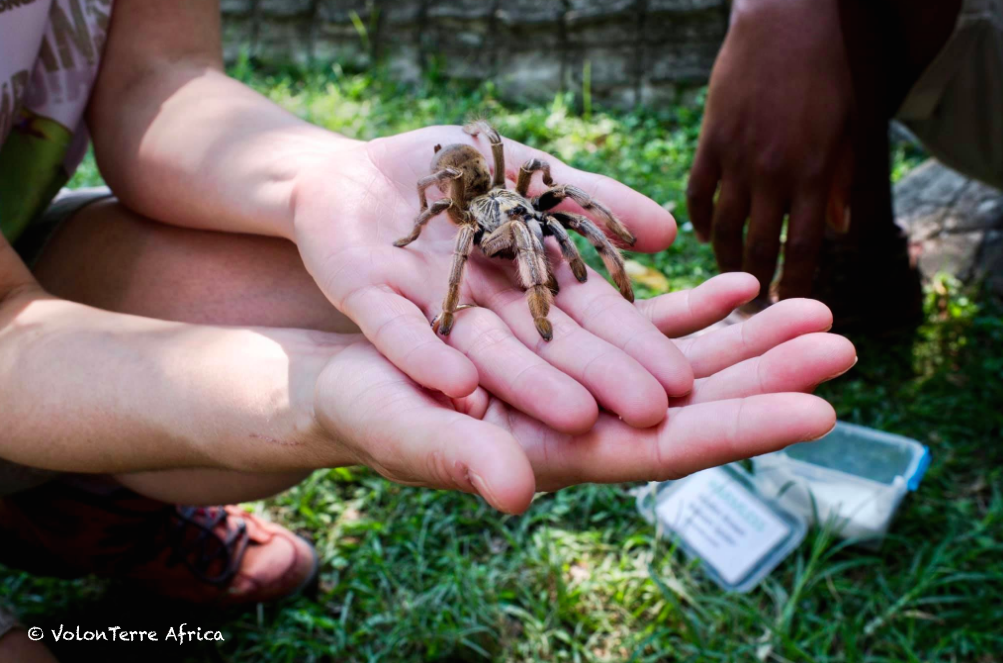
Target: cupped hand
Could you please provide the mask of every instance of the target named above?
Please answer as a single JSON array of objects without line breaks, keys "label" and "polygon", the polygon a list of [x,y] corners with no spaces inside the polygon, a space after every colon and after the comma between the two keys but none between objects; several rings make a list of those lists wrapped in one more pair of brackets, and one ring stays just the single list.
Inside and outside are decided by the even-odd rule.
[{"label": "cupped hand", "polygon": [[[459,303],[481,307],[459,311],[451,334],[445,338],[432,331],[429,322],[440,312],[447,285],[458,228],[444,214],[428,222],[418,239],[405,248],[394,247],[394,241],[408,234],[419,211],[418,180],[429,174],[434,146],[460,142],[477,146],[491,163],[489,144],[453,126],[440,126],[348,146],[297,181],[295,208],[296,240],[306,266],[330,301],[356,323],[368,340],[400,371],[418,384],[454,398],[472,397],[479,385],[515,409],[565,434],[583,433],[594,426],[601,406],[637,428],[658,424],[667,414],[668,397],[684,396],[693,388],[693,372],[678,348],[598,273],[589,270],[587,283],[579,283],[564,263],[556,271],[561,290],[548,317],[554,326],[553,341],[544,342],[536,330],[512,261],[486,258],[475,249],[466,269]],[[535,156],[551,163],[554,182],[573,184],[608,205],[637,238],[633,250],[653,252],[667,248],[677,233],[673,218],[659,204],[606,177],[575,170],[544,153],[505,139],[506,176],[513,181],[523,163]],[[538,174],[529,194],[544,190]],[[588,214],[568,201],[566,208]],[[429,200],[439,197],[432,187]]]},{"label": "cupped hand", "polygon": [[[855,362],[855,348],[846,339],[825,332],[832,323],[828,308],[813,300],[790,300],[770,308],[742,324],[673,342],[695,369],[694,390],[669,404],[670,415],[657,426],[638,431],[607,411],[600,414],[594,429],[578,434],[562,432],[518,410],[481,387],[459,399],[423,389],[365,341],[355,342],[337,353],[317,379],[315,412],[322,428],[343,442],[355,459],[398,483],[478,493],[497,509],[515,514],[526,509],[536,490],[553,490],[577,483],[664,480],[822,436],[834,426],[836,416],[828,402],[808,394],[818,384],[846,372]],[[758,284],[749,274],[719,275],[698,288],[636,303],[636,312],[671,337],[705,328],[757,294]],[[470,310],[466,335],[498,316],[485,308]],[[554,402],[554,410],[566,410],[566,403]]]},{"label": "cupped hand", "polygon": [[[721,271],[749,271],[760,281],[762,294],[766,296],[778,263],[784,217],[790,215],[779,292],[780,298],[808,296],[828,215],[837,228],[845,229],[845,202],[851,161],[849,133],[853,91],[836,0],[737,0],[733,5],[732,23],[712,72],[703,125],[688,188],[688,209],[698,238],[711,240]],[[750,225],[743,241],[743,231],[748,219]]]}]

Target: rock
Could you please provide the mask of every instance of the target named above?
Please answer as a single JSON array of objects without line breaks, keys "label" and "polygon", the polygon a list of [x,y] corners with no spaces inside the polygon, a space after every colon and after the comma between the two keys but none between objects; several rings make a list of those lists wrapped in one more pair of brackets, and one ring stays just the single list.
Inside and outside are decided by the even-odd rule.
[{"label": "rock", "polygon": [[[423,52],[441,60],[443,71],[446,76],[460,79],[479,80],[494,77],[494,41],[495,35],[491,24],[492,18],[491,14],[475,19],[468,20],[443,14],[435,17],[429,17],[421,28],[419,37]],[[463,8],[458,6],[449,11],[459,11]]]},{"label": "rock", "polygon": [[221,0],[221,11],[224,16],[231,17],[246,16],[252,13],[253,5],[252,0]]},{"label": "rock", "polygon": [[353,13],[363,19],[369,17],[375,6],[372,2],[364,0],[319,0],[317,7],[317,21],[321,23],[329,22],[347,24],[351,23]]},{"label": "rock", "polygon": [[257,57],[271,62],[305,64],[311,60],[311,52],[310,25],[295,21],[272,19],[260,25],[252,53]]},{"label": "rock", "polygon": [[517,27],[521,26],[541,24],[550,25],[555,31],[564,13],[564,4],[559,2],[543,2],[539,0],[506,0],[498,5],[495,14],[503,24]]},{"label": "rock", "polygon": [[411,24],[416,22],[420,16],[425,3],[418,0],[379,0],[378,9],[381,19],[388,25],[403,23]]},{"label": "rock", "polygon": [[943,272],[951,274],[964,282],[970,281],[975,272],[975,266],[984,237],[982,233],[958,233],[946,234],[928,239],[920,243],[919,266],[922,273],[927,277]]},{"label": "rock", "polygon": [[391,76],[396,80],[408,83],[417,83],[421,78],[421,54],[419,48],[414,43],[404,42],[388,53],[386,60],[388,70]]},{"label": "rock", "polygon": [[261,14],[265,16],[284,18],[299,16],[307,16],[311,12],[312,6],[312,0],[258,0],[258,7]]},{"label": "rock", "polygon": [[635,81],[638,67],[636,50],[628,46],[611,46],[592,49],[578,53],[576,57],[572,59],[570,70],[572,84],[579,90],[584,83],[585,69],[585,61],[589,62],[589,72],[590,84],[593,90],[611,88],[626,84],[632,86]]},{"label": "rock", "polygon": [[606,48],[618,46],[629,46],[636,51],[640,35],[636,20],[608,20],[594,23],[574,23],[569,25],[567,29],[567,40],[570,45]]},{"label": "rock", "polygon": [[[536,24],[513,26],[500,22],[495,39],[497,58],[496,82],[500,94],[506,98],[523,100],[552,98],[555,92],[563,88],[563,77],[565,59],[562,55],[560,33],[551,26]],[[527,42],[534,44],[535,48],[528,49],[524,47]]]},{"label": "rock", "polygon": [[917,168],[895,186],[895,206],[896,222],[907,232],[921,271],[928,279],[938,272],[946,272],[967,283],[984,279],[993,292],[1003,296],[1003,192],[964,176],[933,160],[929,160]]},{"label": "rock", "polygon": [[321,22],[314,26],[312,59],[323,62],[337,62],[347,64],[353,68],[363,68],[371,63],[371,53],[356,27],[352,24],[342,24]]},{"label": "rock", "polygon": [[722,19],[726,20],[727,10],[727,5],[721,0],[647,0],[647,4],[646,9],[649,14],[656,12],[666,12],[687,13],[694,12],[715,11],[722,15]]},{"label": "rock", "polygon": [[642,87],[670,84],[700,84],[707,81],[727,29],[726,15],[713,5],[710,10],[698,11],[694,8],[687,12],[679,11],[679,5],[696,5],[695,1],[687,3],[675,1],[676,11],[653,12],[650,5],[644,24],[642,37],[645,44]]},{"label": "rock", "polygon": [[481,0],[428,0],[426,6],[426,16],[432,19],[439,18],[448,18],[468,20],[485,20],[494,15],[494,3]]},{"label": "rock", "polygon": [[655,85],[665,83],[687,83],[697,85],[705,82],[708,78],[719,48],[719,44],[691,44],[682,46],[669,42],[664,44],[648,47],[644,53],[643,82]]},{"label": "rock", "polygon": [[581,21],[606,20],[612,17],[636,17],[639,10],[639,3],[635,0],[567,0],[568,10],[566,17],[569,24],[573,25]]},{"label": "rock", "polygon": [[991,291],[1003,297],[1003,232],[995,230],[987,233],[982,247],[981,264],[985,271],[986,284]]},{"label": "rock", "polygon": [[249,54],[253,52],[254,25],[251,19],[247,18],[234,16],[225,22],[222,29],[223,45],[223,55],[226,62],[235,62],[245,53]]}]

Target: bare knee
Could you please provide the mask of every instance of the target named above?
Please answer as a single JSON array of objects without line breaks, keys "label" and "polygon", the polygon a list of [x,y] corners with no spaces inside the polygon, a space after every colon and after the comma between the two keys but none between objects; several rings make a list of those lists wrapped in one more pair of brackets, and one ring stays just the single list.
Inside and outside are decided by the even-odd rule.
[{"label": "bare knee", "polygon": [[27,631],[17,628],[0,637],[0,660],[7,660],[22,663],[59,663],[56,659],[41,642],[33,641],[28,635]]},{"label": "bare knee", "polygon": [[35,275],[51,294],[103,309],[163,319],[204,324],[292,327],[338,332],[356,331],[356,327],[327,301],[305,269],[295,245],[282,239],[187,229],[172,226],[138,216],[113,199],[88,205],[65,223],[49,243],[36,266]]}]

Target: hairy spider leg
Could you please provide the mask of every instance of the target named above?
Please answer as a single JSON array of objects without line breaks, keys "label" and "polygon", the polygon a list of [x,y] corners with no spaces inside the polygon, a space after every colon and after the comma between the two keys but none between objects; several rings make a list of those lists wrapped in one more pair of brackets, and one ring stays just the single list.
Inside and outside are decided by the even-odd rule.
[{"label": "hairy spider leg", "polygon": [[559,295],[560,287],[553,270],[553,268],[549,261],[544,253],[544,263],[547,268],[547,287],[553,296]]},{"label": "hairy spider leg", "polygon": [[517,193],[522,196],[527,196],[529,186],[531,182],[532,176],[536,171],[542,171],[542,178],[544,183],[548,188],[554,184],[551,174],[549,162],[536,158],[527,161],[521,166],[517,182],[516,189]]},{"label": "hairy spider leg", "polygon": [[569,265],[576,279],[580,282],[586,282],[587,278],[587,272],[586,267],[576,246],[560,221],[551,214],[546,214],[544,218],[548,232],[555,237],[561,250],[562,255]]},{"label": "hairy spider leg", "polygon": [[[434,332],[435,330],[437,333],[441,325],[442,314],[441,312],[434,317],[431,323],[431,326]],[[457,306],[454,311],[454,313],[466,309],[479,307],[477,304],[463,304]]]},{"label": "hairy spider leg", "polygon": [[553,300],[553,295],[548,282],[553,276],[542,248],[531,232],[521,220],[511,220],[481,239],[480,246],[483,253],[490,258],[510,250],[514,252],[517,265],[520,282],[527,291],[527,301],[537,329],[542,338],[549,342],[552,338],[552,326],[546,318]]},{"label": "hairy spider leg", "polygon": [[590,219],[582,215],[564,212],[552,212],[551,216],[563,225],[574,230],[585,237],[597,250],[607,270],[623,296],[627,300],[633,302],[634,296],[630,280],[625,271],[623,257],[598,226]]},{"label": "hairy spider leg", "polygon": [[600,202],[592,198],[583,190],[576,186],[564,184],[549,189],[531,200],[533,206],[540,211],[547,211],[555,207],[566,198],[570,198],[582,208],[599,216],[612,233],[625,243],[632,246],[636,241],[635,237],[629,231],[615,216],[610,209]]},{"label": "hairy spider leg", "polygon": [[463,127],[464,132],[476,138],[482,132],[487,135],[492,151],[494,163],[494,170],[492,182],[492,188],[505,188],[505,166],[504,149],[502,139],[496,129],[483,119],[469,123]]},{"label": "hairy spider leg", "polygon": [[397,240],[394,245],[398,247],[402,247],[406,246],[418,238],[424,225],[432,218],[451,208],[453,204],[452,198],[443,198],[432,203],[431,207],[421,212],[414,222],[411,233],[407,236]]},{"label": "hairy spider leg", "polygon": [[543,220],[535,213],[523,217],[523,221],[532,233],[537,250],[543,256],[547,269],[548,276],[547,281],[547,285],[553,295],[559,294],[560,288],[550,261],[547,257],[543,242],[545,237],[543,226]]},{"label": "hairy spider leg", "polygon": [[428,208],[428,202],[426,196],[426,190],[433,185],[437,185],[441,188],[444,183],[457,179],[462,177],[462,172],[458,170],[450,168],[446,168],[436,173],[420,179],[417,184],[417,191],[419,196],[422,212]]},{"label": "hairy spider leg", "polygon": [[438,321],[439,326],[438,333],[444,336],[448,336],[454,323],[454,315],[458,307],[461,285],[465,266],[472,248],[477,228],[474,224],[464,224],[460,228],[457,236],[450,273],[447,293],[443,301],[442,312],[433,322],[433,328]]},{"label": "hairy spider leg", "polygon": [[510,224],[515,243],[518,272],[523,285],[527,290],[527,300],[537,331],[546,342],[553,338],[553,327],[547,318],[554,296],[547,282],[553,277],[542,246],[522,221],[512,221]]}]

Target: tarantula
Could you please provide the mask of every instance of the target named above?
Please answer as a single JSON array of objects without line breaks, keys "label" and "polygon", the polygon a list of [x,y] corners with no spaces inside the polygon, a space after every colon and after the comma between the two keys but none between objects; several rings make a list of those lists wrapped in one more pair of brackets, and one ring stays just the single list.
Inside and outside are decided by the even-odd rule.
[{"label": "tarantula", "polygon": [[[479,246],[486,256],[513,259],[517,262],[519,278],[527,292],[528,305],[540,336],[547,341],[552,340],[553,330],[547,316],[558,286],[543,246],[544,237],[552,236],[557,240],[561,253],[579,282],[586,282],[587,272],[578,250],[567,232],[568,227],[581,234],[595,247],[622,295],[630,302],[634,297],[621,254],[592,220],[582,215],[551,210],[567,198],[601,218],[612,233],[629,246],[636,240],[606,206],[593,199],[583,189],[570,185],[554,185],[547,162],[534,158],[523,164],[519,173],[515,191],[506,189],[503,145],[499,133],[488,122],[478,121],[464,126],[464,131],[474,137],[483,132],[489,139],[494,161],[493,178],[482,153],[466,144],[436,145],[431,166],[432,174],[419,180],[416,186],[422,207],[409,235],[396,241],[394,246],[403,247],[418,239],[424,224],[444,211],[459,228],[448,286],[441,313],[431,323],[445,337],[453,328],[455,311],[468,306],[458,306],[463,271],[473,245]],[[542,172],[543,182],[548,188],[537,197],[527,198],[531,177],[538,171]],[[444,190],[449,184],[451,196],[428,203],[425,192],[433,184]]]}]

